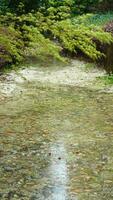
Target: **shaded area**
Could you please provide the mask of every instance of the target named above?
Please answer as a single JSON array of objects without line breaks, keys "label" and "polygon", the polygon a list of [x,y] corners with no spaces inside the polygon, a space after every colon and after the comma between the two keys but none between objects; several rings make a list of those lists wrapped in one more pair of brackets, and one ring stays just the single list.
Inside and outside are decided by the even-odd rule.
[{"label": "shaded area", "polygon": [[102,200],[106,199],[113,200],[113,175],[112,171],[113,167],[113,102],[113,94],[100,93],[86,89],[70,86],[61,86],[53,87],[33,81],[25,82],[20,84],[24,92],[9,98],[0,103],[0,170],[0,199],[5,200],[15,199],[22,200],[46,200],[93,200],[97,199]]}]

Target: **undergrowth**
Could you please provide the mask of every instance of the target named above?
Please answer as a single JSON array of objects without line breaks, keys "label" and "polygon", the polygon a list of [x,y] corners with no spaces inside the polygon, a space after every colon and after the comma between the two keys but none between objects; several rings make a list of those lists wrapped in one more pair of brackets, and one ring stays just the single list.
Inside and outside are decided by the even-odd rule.
[{"label": "undergrowth", "polygon": [[113,75],[104,75],[106,76],[98,77],[98,80],[102,81],[105,85],[113,85]]},{"label": "undergrowth", "polygon": [[[16,65],[22,62],[25,58],[30,56],[35,57],[41,60],[54,58],[61,61],[65,62],[67,60],[63,56],[63,52],[67,52],[75,55],[81,53],[94,61],[99,59],[101,57],[105,56],[101,51],[97,49],[97,42],[104,44],[109,44],[113,43],[113,38],[110,33],[105,32],[101,27],[106,21],[113,19],[113,13],[108,13],[100,15],[98,14],[86,14],[79,16],[77,16],[71,20],[65,11],[59,8],[56,10],[52,8],[48,8],[48,15],[46,16],[41,12],[30,13],[26,14],[17,15],[13,13],[9,13],[0,16],[0,67],[7,65],[16,64]],[[56,12],[58,13],[56,18]]]},{"label": "undergrowth", "polygon": [[93,25],[97,26],[102,27],[108,23],[108,22],[113,20],[113,12],[105,12],[107,13],[102,13],[92,14],[94,13],[85,14],[77,16],[76,15],[73,19],[72,17],[72,23],[76,25],[77,24],[83,24],[87,26]]}]

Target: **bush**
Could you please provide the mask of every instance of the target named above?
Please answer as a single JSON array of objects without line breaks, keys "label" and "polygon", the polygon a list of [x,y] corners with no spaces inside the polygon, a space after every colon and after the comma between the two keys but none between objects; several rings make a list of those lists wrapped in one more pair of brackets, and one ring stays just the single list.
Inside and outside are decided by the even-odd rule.
[{"label": "bush", "polygon": [[21,38],[21,34],[12,27],[6,27],[0,26],[0,67],[3,67],[1,66],[13,63],[16,64],[20,62],[21,60],[22,62],[23,55],[22,57],[22,52],[23,44]]},{"label": "bush", "polygon": [[78,25],[78,24],[75,25],[71,24],[70,20],[66,20],[64,21],[58,22],[54,27],[52,30],[53,35],[58,39],[64,49],[66,49],[71,52],[77,53],[78,51],[79,50],[89,57],[90,58],[94,60],[98,59],[100,57],[104,54],[97,50],[95,41],[98,41],[102,43],[103,44],[109,44],[113,42],[113,40],[112,36],[108,33],[106,33],[101,29],[95,26],[87,27],[82,24]]},{"label": "bush", "polygon": [[99,51],[96,46],[96,40],[104,44],[109,44],[113,42],[113,39],[110,33],[106,33],[100,28],[93,25],[91,26],[87,26],[83,23],[78,24],[77,20],[74,24],[70,19],[66,19],[63,16],[63,20],[55,20],[57,19],[52,17],[55,15],[44,16],[40,11],[35,13],[30,13],[17,16],[14,14],[9,13],[5,16],[1,16],[0,21],[1,25],[0,34],[0,45],[1,63],[19,63],[24,57],[29,56],[35,56],[41,59],[45,57],[53,57],[62,61],[66,60],[62,57],[62,50],[65,50],[74,54],[75,54],[79,51],[86,55],[91,59],[95,60],[104,55],[104,54]]}]

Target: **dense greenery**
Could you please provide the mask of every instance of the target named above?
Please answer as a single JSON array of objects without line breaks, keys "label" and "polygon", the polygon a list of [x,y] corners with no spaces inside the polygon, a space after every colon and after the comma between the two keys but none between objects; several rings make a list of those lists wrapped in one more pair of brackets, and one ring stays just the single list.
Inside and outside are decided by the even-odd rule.
[{"label": "dense greenery", "polygon": [[96,18],[97,15],[89,14],[83,14],[82,17],[76,16],[72,16],[78,13],[87,12],[89,8],[94,8],[95,4],[99,4],[99,0],[92,1],[90,0],[79,0],[81,1],[73,0],[64,0],[60,1],[50,0],[31,0],[20,0],[22,1],[15,0],[5,1],[7,0],[2,0],[0,4],[0,10],[1,14],[0,19],[0,66],[8,65],[13,64],[17,64],[27,57],[32,56],[41,59],[45,57],[55,58],[63,61],[67,60],[62,56],[64,51],[65,52],[73,54],[81,53],[85,55],[94,60],[96,60],[102,56],[104,56],[104,54],[98,50],[97,45],[98,42],[102,44],[109,44],[113,42],[113,39],[110,33],[106,33],[101,27],[91,23],[91,17],[93,21],[93,15]]},{"label": "dense greenery", "polygon": [[89,13],[81,15],[76,16],[72,18],[72,23],[75,24],[79,24],[77,25],[81,24],[84,24],[85,26],[89,26],[88,27],[93,25],[94,26],[102,27],[102,28],[108,23],[111,21],[113,21],[113,12],[107,12],[105,13],[98,13],[92,14],[94,13]]},{"label": "dense greenery", "polygon": [[113,1],[111,0],[59,0],[61,1],[57,0],[21,0],[1,0],[0,3],[0,7],[2,11],[5,11],[10,10],[10,11],[18,13],[23,13],[23,12],[27,13],[32,11],[30,10],[39,11],[40,9],[46,12],[48,8],[52,7],[57,8],[61,7],[59,6],[65,7],[70,6],[71,10],[71,13],[81,14],[82,13],[88,12],[92,10],[102,10],[106,11],[106,9],[108,10],[113,9]]}]

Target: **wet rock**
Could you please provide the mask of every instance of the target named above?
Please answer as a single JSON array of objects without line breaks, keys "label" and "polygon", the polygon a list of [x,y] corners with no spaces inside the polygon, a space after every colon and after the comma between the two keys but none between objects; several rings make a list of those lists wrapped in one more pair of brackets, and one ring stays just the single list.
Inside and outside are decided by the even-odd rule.
[{"label": "wet rock", "polygon": [[3,169],[4,167],[4,171],[9,172],[13,172],[14,170],[14,168],[9,166],[4,166]]}]

